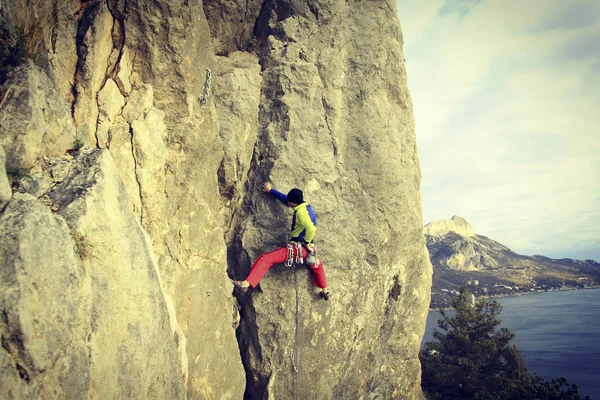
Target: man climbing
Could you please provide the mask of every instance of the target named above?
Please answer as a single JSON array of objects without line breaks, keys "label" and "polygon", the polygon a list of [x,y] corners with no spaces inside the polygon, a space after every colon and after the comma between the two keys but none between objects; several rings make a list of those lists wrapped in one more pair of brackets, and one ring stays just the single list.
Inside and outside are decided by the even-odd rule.
[{"label": "man climbing", "polygon": [[244,281],[232,281],[235,286],[244,293],[251,287],[256,287],[261,279],[274,264],[287,262],[290,266],[293,260],[300,261],[309,256],[309,260],[315,258],[313,263],[307,262],[315,277],[314,285],[321,288],[320,296],[328,301],[329,296],[324,268],[321,260],[315,257],[315,247],[313,241],[316,231],[316,217],[310,205],[304,201],[302,190],[294,188],[286,195],[272,188],[269,182],[263,184],[263,191],[272,195],[294,210],[292,221],[290,242],[286,247],[282,247],[258,257],[252,266],[249,274]]}]

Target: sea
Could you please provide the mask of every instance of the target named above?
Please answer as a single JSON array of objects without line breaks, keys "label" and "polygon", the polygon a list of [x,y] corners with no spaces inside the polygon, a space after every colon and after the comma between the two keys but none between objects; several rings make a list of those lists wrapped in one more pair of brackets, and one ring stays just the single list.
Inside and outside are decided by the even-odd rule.
[{"label": "sea", "polygon": [[[502,320],[501,326],[508,328],[516,335],[513,341],[520,349],[524,358],[526,367],[530,373],[536,372],[545,379],[549,380],[554,377],[564,377],[571,383],[577,384],[582,397],[589,395],[591,400],[600,400],[600,289],[587,289],[539,293],[517,297],[496,299],[504,307],[498,318]],[[437,322],[441,317],[440,312],[431,311],[428,316],[426,330],[423,343],[433,340],[433,329],[437,328]]]}]

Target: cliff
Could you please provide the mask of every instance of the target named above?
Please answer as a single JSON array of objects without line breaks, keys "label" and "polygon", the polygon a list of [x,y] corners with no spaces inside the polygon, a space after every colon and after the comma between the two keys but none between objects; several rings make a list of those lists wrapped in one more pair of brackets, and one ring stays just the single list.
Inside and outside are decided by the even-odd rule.
[{"label": "cliff", "polygon": [[[394,2],[212,1],[153,1],[27,2],[0,2],[3,43],[0,106],[0,176],[0,271],[1,396],[20,398],[387,398],[417,398],[420,392],[419,346],[425,326],[432,271],[423,235],[419,190],[420,178],[411,102],[406,85],[400,30]],[[229,277],[243,278],[258,255],[286,243],[290,212],[260,190],[267,179],[283,191],[300,186],[319,217],[317,242],[332,294],[328,302],[318,298],[308,269],[274,266],[251,296],[234,297]]]},{"label": "cliff", "polygon": [[484,236],[475,233],[465,219],[455,216],[450,220],[441,220],[425,225],[426,242],[434,269],[431,308],[448,307],[452,297],[452,292],[469,282],[478,281],[478,286],[470,288],[481,296],[507,296],[549,290],[591,287],[600,285],[600,271],[599,264],[592,260],[553,259],[541,256],[529,256],[519,255],[500,243]]}]

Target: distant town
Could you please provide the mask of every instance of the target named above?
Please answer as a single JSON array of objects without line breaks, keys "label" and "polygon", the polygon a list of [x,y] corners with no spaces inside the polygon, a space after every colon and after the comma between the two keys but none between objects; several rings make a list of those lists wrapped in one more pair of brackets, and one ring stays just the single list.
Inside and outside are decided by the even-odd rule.
[{"label": "distant town", "polygon": [[[534,282],[526,285],[513,285],[501,283],[488,284],[480,285],[478,280],[469,280],[464,283],[466,287],[479,298],[490,298],[513,297],[544,292],[585,289],[594,289],[600,287],[587,277],[578,277],[579,284],[566,284],[562,282],[553,281],[544,283],[538,283]],[[447,309],[451,308],[451,303],[454,296],[458,295],[458,289],[450,288],[432,288],[432,299],[430,305],[431,310]]]}]

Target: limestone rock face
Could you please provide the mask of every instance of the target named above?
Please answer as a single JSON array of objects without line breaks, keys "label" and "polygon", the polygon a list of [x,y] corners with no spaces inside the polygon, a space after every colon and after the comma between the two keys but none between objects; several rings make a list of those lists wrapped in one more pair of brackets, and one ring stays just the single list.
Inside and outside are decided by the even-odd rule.
[{"label": "limestone rock face", "polygon": [[[320,398],[418,398],[421,368],[417,357],[429,304],[431,269],[423,235],[419,192],[420,178],[411,102],[406,85],[401,36],[394,3],[388,0],[363,2],[286,0],[212,1],[138,1],[42,2],[17,19],[18,10],[28,10],[30,2],[16,0],[6,15],[12,28],[28,21],[42,29],[37,70],[30,64],[22,68],[36,72],[42,99],[52,98],[54,103],[29,102],[0,109],[0,121],[21,119],[20,126],[36,126],[24,150],[13,144],[16,130],[0,130],[0,141],[9,159],[31,169],[27,201],[45,209],[45,214],[92,241],[91,258],[79,264],[71,289],[82,292],[78,314],[47,328],[75,332],[87,329],[87,340],[44,344],[53,358],[86,350],[87,357],[72,363],[90,376],[64,385],[59,364],[55,376],[42,372],[49,359],[24,355],[17,340],[8,355],[1,351],[2,387],[24,397],[31,395],[16,364],[26,369],[29,376],[57,387],[78,387],[93,398]],[[234,299],[229,277],[243,278],[258,255],[286,243],[291,213],[260,189],[267,179],[283,192],[299,186],[319,215],[317,242],[325,266],[332,296],[328,303],[318,298],[308,270],[273,267],[251,297]],[[72,155],[64,155],[66,137],[71,145],[76,135],[86,146]],[[34,122],[53,108],[63,110],[41,124]],[[11,214],[20,219],[27,213],[22,206]],[[24,316],[35,311],[27,306],[15,313]]]},{"label": "limestone rock face", "polygon": [[10,199],[12,195],[12,191],[10,187],[5,167],[6,161],[5,154],[1,145],[0,148],[0,209],[1,211]]},{"label": "limestone rock face", "polygon": [[251,41],[254,36],[254,26],[264,0],[233,0],[224,2],[219,0],[203,0],[203,6],[206,16],[210,23],[212,41],[217,54],[228,54],[235,51],[244,50],[251,46]]},{"label": "limestone rock face", "polygon": [[99,113],[98,94],[104,87],[109,80],[107,78],[114,74],[111,70],[115,68],[115,59],[119,49],[115,49],[113,35],[116,25],[109,8],[109,2],[97,2],[84,6],[83,18],[79,23],[77,35],[78,43],[77,53],[78,57],[75,72],[74,86],[75,100],[73,106],[73,116],[81,135],[90,143],[100,140],[96,135],[96,129],[99,121],[102,117]]},{"label": "limestone rock face", "polygon": [[150,245],[131,210],[125,189],[109,153],[96,150],[81,153],[75,160],[68,176],[48,194],[59,213],[27,194],[16,193],[0,218],[0,258],[3,262],[1,271],[0,304],[4,316],[0,323],[3,341],[2,397],[45,398],[182,398],[184,383],[176,344],[179,334],[174,310],[169,313],[167,296],[163,292]]},{"label": "limestone rock face", "polygon": [[0,88],[0,93],[7,93],[0,114],[0,144],[6,152],[6,161],[9,166],[30,169],[40,162],[43,156],[57,156],[65,153],[67,149],[71,147],[75,139],[75,128],[68,105],[60,96],[53,83],[43,71],[29,60],[23,65],[13,70],[7,82]]},{"label": "limestone rock face", "polygon": [[237,230],[239,211],[244,209],[243,204],[245,187],[248,183],[248,173],[251,167],[251,163],[259,128],[259,108],[261,95],[260,91],[262,81],[258,59],[253,55],[243,52],[236,52],[227,57],[217,57],[215,89],[215,104],[218,115],[228,115],[220,121],[220,135],[223,142],[224,156],[218,171],[219,179],[219,189],[223,203],[223,212],[225,216],[226,230],[226,243],[232,246]]},{"label": "limestone rock face", "polygon": [[454,216],[449,220],[437,220],[432,222],[425,225],[424,230],[425,234],[433,236],[443,236],[449,232],[454,232],[464,237],[470,237],[475,236],[475,232],[470,225],[466,220],[458,216]]},{"label": "limestone rock face", "polygon": [[244,389],[244,372],[233,327],[239,318],[226,271],[226,251],[218,183],[218,170],[224,154],[215,107],[213,77],[215,69],[214,51],[210,43],[209,28],[199,1],[182,2],[158,1],[149,9],[144,1],[127,1],[127,10],[122,10],[116,20],[123,24],[125,35],[120,62],[130,74],[131,92],[122,114],[129,126],[141,207],[140,222],[151,238],[166,292],[171,296],[187,343],[187,397],[192,398],[242,398]]},{"label": "limestone rock face", "polygon": [[238,336],[247,373],[247,395],[253,398],[418,398],[420,366],[417,356],[429,299],[428,283],[432,275],[420,224],[419,173],[410,100],[402,60],[401,37],[392,2],[363,2],[350,5],[341,1],[305,5],[305,2],[264,2],[254,30],[258,41],[263,80],[259,119],[259,133],[249,174],[245,203],[249,210],[234,210],[236,240],[229,248],[231,272],[238,277],[245,277],[251,264],[261,253],[281,246],[287,240],[290,212],[261,190],[262,182],[269,180],[284,193],[293,187],[301,188],[319,217],[317,239],[332,294],[329,303],[319,298],[307,269],[293,270],[280,265],[272,268],[251,297],[242,297],[242,318]]},{"label": "limestone rock face", "polygon": [[[3,314],[0,326],[7,364],[2,370],[1,398],[31,398],[35,395],[53,397],[66,397],[89,392],[90,362],[88,355],[87,337],[91,332],[89,317],[90,298],[85,295],[85,271],[77,257],[67,224],[62,218],[55,217],[48,208],[29,195],[16,193],[0,219],[0,258],[3,262],[1,271],[0,304]],[[51,377],[52,383],[43,386],[44,377]],[[31,388],[43,384],[38,393]]]},{"label": "limestone rock face", "polygon": [[[171,299],[182,331],[177,341],[179,358],[178,372],[184,379],[186,397],[240,398],[243,394],[245,378],[234,330],[239,317],[226,272],[226,252],[217,173],[224,154],[213,99],[211,75],[215,60],[208,27],[200,2],[154,2],[151,8],[144,2],[124,1],[87,2],[78,6],[57,1],[42,2],[30,16],[51,33],[43,36],[41,48],[50,50],[41,56],[51,77],[43,86],[62,95],[55,103],[68,110],[70,125],[77,128],[78,136],[89,146],[109,149],[125,186],[129,208],[147,233],[154,252],[166,297]],[[58,198],[48,198],[48,192],[58,179],[47,179],[45,160],[43,166],[32,174],[33,189],[24,189],[56,207]],[[72,146],[58,146],[58,153],[31,143],[33,155],[56,156]],[[19,0],[6,14],[13,14],[14,26],[24,23],[17,10],[32,6]],[[3,118],[13,118],[13,112],[5,104],[0,112]],[[17,149],[6,147],[8,158],[17,156]],[[42,113],[45,107],[35,103],[32,112]],[[4,131],[0,137],[3,143],[13,140]],[[253,92],[260,93],[260,86],[257,82]],[[22,119],[26,124],[31,118],[26,114]],[[75,129],[68,143],[73,144]],[[138,379],[134,374],[123,379]]]}]

